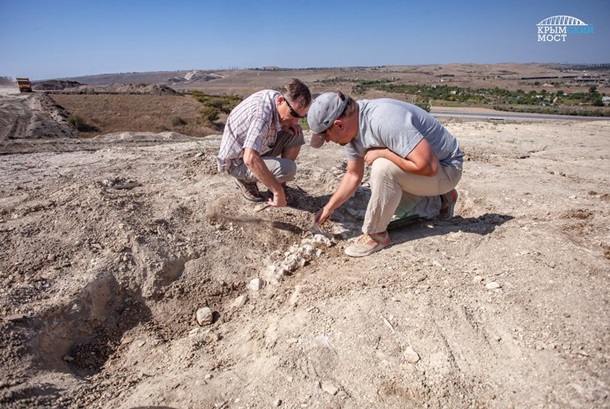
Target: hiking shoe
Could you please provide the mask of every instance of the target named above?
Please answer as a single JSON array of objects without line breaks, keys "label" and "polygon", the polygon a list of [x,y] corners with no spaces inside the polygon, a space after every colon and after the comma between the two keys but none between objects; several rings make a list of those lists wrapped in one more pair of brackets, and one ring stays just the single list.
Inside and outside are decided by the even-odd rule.
[{"label": "hiking shoe", "polygon": [[235,179],[237,185],[240,189],[244,198],[247,200],[254,202],[261,202],[265,200],[262,196],[258,189],[257,182],[246,182],[239,179]]},{"label": "hiking shoe", "polygon": [[457,201],[458,197],[458,193],[456,189],[452,189],[451,191],[447,193],[440,196],[441,200],[441,207],[439,215],[439,219],[449,219],[453,218],[455,205]]},{"label": "hiking shoe", "polygon": [[356,239],[354,243],[345,249],[345,254],[354,257],[362,257],[367,256],[387,246],[391,241],[390,237],[387,232],[371,235],[365,233]]}]

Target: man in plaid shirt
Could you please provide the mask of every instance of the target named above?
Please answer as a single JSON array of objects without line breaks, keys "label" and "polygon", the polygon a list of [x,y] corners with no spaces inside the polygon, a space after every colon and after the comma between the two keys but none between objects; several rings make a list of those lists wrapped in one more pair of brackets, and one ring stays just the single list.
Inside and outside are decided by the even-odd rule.
[{"label": "man in plaid shirt", "polygon": [[273,206],[281,207],[287,204],[284,188],[286,182],[294,179],[296,172],[296,159],[304,142],[303,131],[299,124],[300,119],[305,118],[312,100],[309,88],[298,79],[293,79],[282,87],[281,91],[269,90],[259,91],[248,97],[232,110],[226,123],[217,160],[219,172],[225,172],[234,177],[238,186],[247,200],[258,202],[266,200],[259,192],[257,182],[261,182],[274,196],[267,201]]}]

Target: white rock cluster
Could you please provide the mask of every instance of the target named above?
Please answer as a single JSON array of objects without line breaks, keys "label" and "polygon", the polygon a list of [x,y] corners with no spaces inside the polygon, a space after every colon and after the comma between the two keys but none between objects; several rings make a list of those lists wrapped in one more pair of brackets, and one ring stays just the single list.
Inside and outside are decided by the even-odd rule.
[{"label": "white rock cluster", "polygon": [[[302,240],[300,244],[291,246],[283,255],[278,251],[275,258],[281,258],[281,260],[277,260],[268,265],[262,274],[263,277],[254,278],[245,286],[249,291],[254,292],[260,291],[269,284],[278,285],[283,276],[291,273],[302,267],[308,262],[320,256],[323,253],[321,247],[330,247],[336,244],[336,240],[329,237],[323,234],[313,234],[312,236]],[[213,313],[210,308],[204,307],[197,310],[197,321],[201,326],[213,324]],[[243,294],[234,300],[233,304],[233,308],[238,309],[242,308],[249,300],[248,294]]]},{"label": "white rock cluster", "polygon": [[291,246],[284,254],[283,260],[276,261],[267,267],[263,274],[267,282],[274,284],[278,284],[282,277],[293,272],[302,267],[308,262],[318,257],[322,254],[321,246],[331,247],[335,242],[322,234],[315,234],[310,238],[303,239],[300,244]]}]

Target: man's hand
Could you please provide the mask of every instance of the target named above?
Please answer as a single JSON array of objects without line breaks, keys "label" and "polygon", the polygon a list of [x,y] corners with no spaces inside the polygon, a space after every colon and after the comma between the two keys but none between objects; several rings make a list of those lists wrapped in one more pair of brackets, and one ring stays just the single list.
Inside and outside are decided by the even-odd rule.
[{"label": "man's hand", "polygon": [[333,212],[329,210],[325,207],[324,207],[318,211],[315,216],[314,223],[320,225],[321,225],[327,221],[331,216]]},{"label": "man's hand", "polygon": [[285,193],[281,188],[278,192],[274,192],[273,197],[268,200],[268,202],[271,206],[278,207],[285,207],[287,204],[286,200]]},{"label": "man's hand", "polygon": [[386,156],[388,153],[392,153],[389,149],[385,148],[370,148],[370,150],[369,148],[365,154],[364,159],[364,160],[367,165],[371,166],[376,159],[383,157],[388,157]]},{"label": "man's hand", "polygon": [[244,148],[244,162],[250,171],[253,173],[257,180],[267,187],[273,194],[273,198],[269,198],[268,202],[271,206],[280,207],[286,206],[286,200],[284,191],[282,186],[275,178],[266,166],[258,152],[250,148]]},{"label": "man's hand", "polygon": [[328,220],[334,211],[336,209],[344,203],[355,193],[361,182],[364,174],[364,157],[359,157],[352,160],[348,160],[346,171],[337,189],[333,194],[326,205],[316,213],[315,220],[315,224],[322,224]]},{"label": "man's hand", "polygon": [[294,124],[296,125],[292,125],[284,126],[283,125],[282,130],[294,136],[294,135],[298,135],[297,136],[304,134],[303,133],[302,127],[298,124]]}]

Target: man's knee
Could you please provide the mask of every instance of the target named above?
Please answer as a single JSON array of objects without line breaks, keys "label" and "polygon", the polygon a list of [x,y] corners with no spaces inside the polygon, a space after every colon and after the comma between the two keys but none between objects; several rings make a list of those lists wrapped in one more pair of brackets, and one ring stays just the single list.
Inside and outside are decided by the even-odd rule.
[{"label": "man's knee", "polygon": [[377,158],[373,163],[371,167],[371,172],[370,174],[371,180],[394,179],[395,169],[397,166],[390,161],[384,158]]},{"label": "man's knee", "polygon": [[295,161],[289,160],[284,160],[282,166],[282,171],[280,177],[282,182],[291,181],[295,179],[297,170],[297,166]]},{"label": "man's knee", "polygon": [[268,168],[274,177],[281,183],[293,180],[296,176],[297,166],[295,161],[283,158],[265,158],[264,160]]}]

